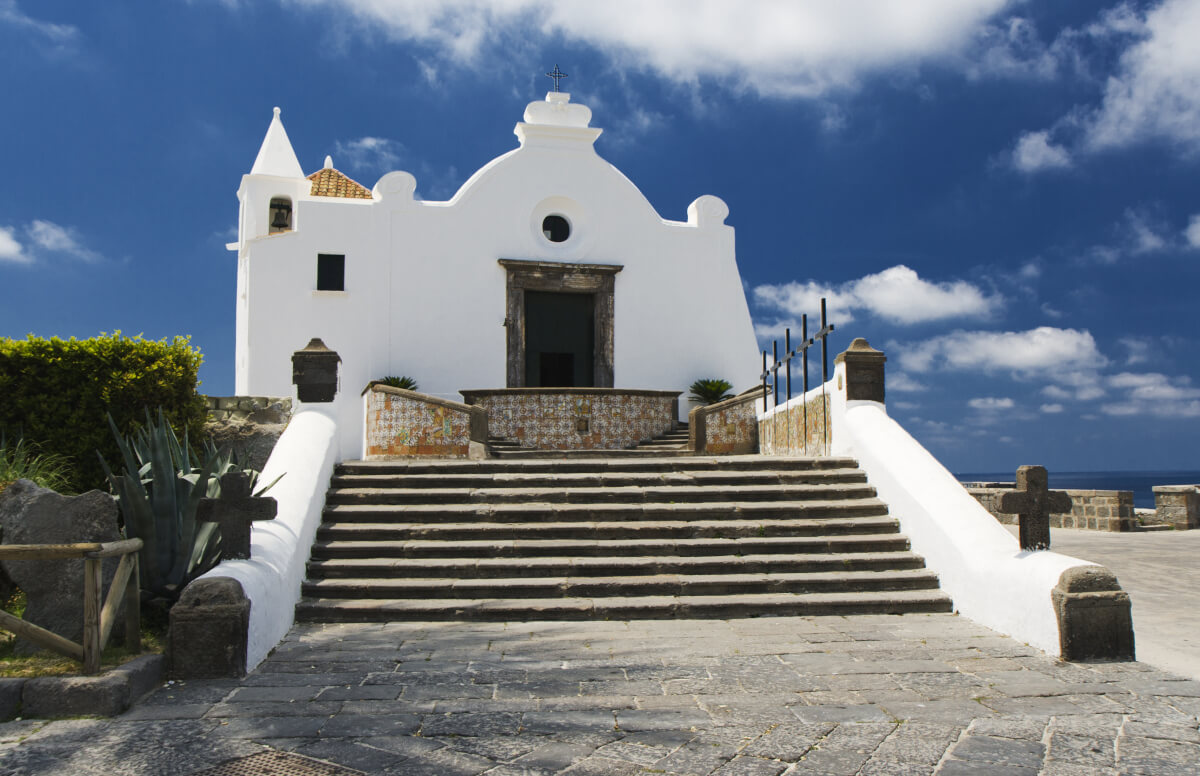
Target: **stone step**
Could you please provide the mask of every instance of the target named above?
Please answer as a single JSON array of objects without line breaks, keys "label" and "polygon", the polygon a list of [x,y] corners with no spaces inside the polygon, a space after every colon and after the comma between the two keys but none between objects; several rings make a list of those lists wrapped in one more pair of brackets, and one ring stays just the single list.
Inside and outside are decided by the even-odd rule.
[{"label": "stone step", "polygon": [[339,522],[322,525],[316,539],[322,542],[345,541],[398,541],[410,539],[423,539],[452,541],[510,539],[608,539],[631,538],[643,539],[777,537],[892,533],[899,530],[898,521],[888,516],[797,520],[736,520],[564,522],[505,523],[483,522],[445,523],[359,523]]},{"label": "stone step", "polygon": [[501,460],[522,461],[543,459],[558,461],[562,460],[589,459],[599,454],[613,458],[641,459],[658,457],[673,458],[687,454],[683,451],[672,449],[642,449],[634,448],[598,450],[552,450],[529,448],[523,448],[516,450],[508,450],[498,449],[493,451],[494,458]]},{"label": "stone step", "polygon": [[691,486],[718,486],[748,484],[866,484],[866,476],[861,470],[847,468],[808,471],[766,470],[636,472],[523,472],[416,474],[339,474],[332,478],[331,487],[336,489],[355,488],[424,488],[535,487],[599,487],[684,485]]},{"label": "stone step", "polygon": [[788,537],[701,538],[664,540],[622,539],[557,539],[444,541],[430,540],[314,542],[311,553],[313,559],[336,558],[518,557],[557,556],[625,557],[630,556],[761,554],[791,554],[908,551],[908,539],[899,533],[838,536]]},{"label": "stone step", "polygon": [[624,504],[706,502],[718,495],[724,500],[743,501],[778,501],[861,499],[873,497],[876,491],[867,484],[841,483],[837,484],[803,484],[729,485],[721,487],[718,491],[711,487],[682,485],[674,486],[551,487],[419,488],[332,488],[328,493],[326,503],[331,505],[348,504],[389,504],[520,503],[562,503],[579,504],[620,503]]},{"label": "stone step", "polygon": [[296,612],[297,620],[312,622],[434,621],[445,620],[499,621],[555,620],[706,618],[746,617],[764,615],[787,616],[875,614],[896,614],[914,612],[947,612],[951,610],[950,598],[939,590],[899,590],[884,592],[811,593],[807,594],[777,593],[719,596],[655,596],[641,597],[510,599],[494,598],[431,600],[389,599],[342,599],[312,598],[301,600]]},{"label": "stone step", "polygon": [[760,471],[764,469],[779,471],[815,471],[831,469],[857,469],[857,461],[844,457],[781,457],[754,455],[740,456],[665,456],[646,459],[601,456],[592,451],[580,451],[581,455],[572,460],[533,459],[521,460],[431,460],[427,459],[348,461],[338,465],[337,474],[424,474],[538,472],[564,473],[678,471]]},{"label": "stone step", "polygon": [[552,576],[478,579],[431,578],[381,579],[328,579],[305,582],[302,594],[314,598],[356,598],[415,599],[542,598],[565,597],[588,598],[612,597],[737,595],[771,593],[819,593],[937,589],[939,579],[931,572],[922,569],[882,572],[844,572],[685,575],[556,577]]},{"label": "stone step", "polygon": [[885,552],[846,552],[838,554],[811,554],[800,556],[760,554],[665,557],[660,556],[596,557],[555,556],[500,558],[340,558],[311,560],[308,565],[309,579],[386,578],[438,578],[453,577],[465,579],[556,576],[563,577],[680,574],[698,575],[725,574],[803,573],[907,570],[924,568],[924,559],[910,552],[889,551]]},{"label": "stone step", "polygon": [[325,522],[468,522],[473,520],[485,522],[695,520],[741,519],[752,520],[783,519],[823,519],[887,515],[887,506],[877,498],[832,500],[735,502],[723,501],[676,503],[655,502],[638,504],[511,503],[411,504],[338,504],[327,506],[323,514]]}]

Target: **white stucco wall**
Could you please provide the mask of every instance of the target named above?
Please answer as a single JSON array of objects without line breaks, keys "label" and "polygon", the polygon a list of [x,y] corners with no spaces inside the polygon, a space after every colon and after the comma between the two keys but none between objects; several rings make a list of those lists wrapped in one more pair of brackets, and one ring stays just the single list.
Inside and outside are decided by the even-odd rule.
[{"label": "white stucco wall", "polygon": [[257,666],[286,634],[292,626],[310,549],[320,522],[326,493],[339,452],[337,422],[328,414],[307,404],[293,416],[277,443],[260,476],[260,483],[266,484],[283,475],[267,494],[277,500],[278,508],[276,519],[254,523],[251,532],[251,559],[222,561],[203,577],[230,577],[238,580],[251,604],[248,640],[247,671]]},{"label": "white stucco wall", "polygon": [[[506,387],[506,273],[498,258],[623,265],[614,282],[614,387],[683,390],[698,377],[733,379],[756,371],[757,345],[735,258],[733,229],[723,222],[729,210],[717,197],[705,196],[692,203],[686,222],[663,220],[631,181],[595,152],[593,144],[601,131],[588,126],[590,111],[555,94],[531,104],[515,130],[521,146],[483,166],[447,203],[414,200],[415,180],[406,172],[389,173],[376,184],[372,201],[308,196],[308,182],[265,175],[245,175],[238,195],[243,203],[239,244],[237,387],[238,394],[292,395],[290,354],[317,336],[342,357],[341,391],[333,407],[347,456],[358,455],[362,432],[359,393],[369,380],[392,374],[416,377],[423,392],[459,401],[459,389]],[[317,253],[341,253],[346,255],[346,292],[314,292]],[[294,196],[293,232],[266,236],[268,200],[281,195]],[[553,244],[540,233],[542,219],[560,213],[572,223],[571,237]],[[273,125],[268,137],[277,158],[281,130]]]},{"label": "white stucco wall", "polygon": [[956,610],[979,623],[1054,655],[1061,655],[1057,621],[1050,595],[1065,569],[1096,564],[1048,551],[1021,551],[1017,540],[987,512],[925,448],[887,415],[882,404],[866,401],[849,401],[842,415],[847,451],[854,455],[881,499],[885,501],[917,553],[924,556],[927,566],[938,574],[942,588],[952,597]]}]

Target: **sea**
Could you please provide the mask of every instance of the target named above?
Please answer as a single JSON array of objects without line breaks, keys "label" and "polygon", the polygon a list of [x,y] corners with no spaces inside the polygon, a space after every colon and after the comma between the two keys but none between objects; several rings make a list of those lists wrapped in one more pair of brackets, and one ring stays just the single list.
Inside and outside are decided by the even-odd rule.
[{"label": "sea", "polygon": [[[1153,485],[1166,485],[1200,484],[1200,471],[1119,471],[1063,472],[1049,470],[1048,475],[1050,489],[1129,490],[1133,491],[1135,508],[1154,509]],[[961,482],[1014,482],[1015,470],[1004,473],[957,473],[953,475]]]}]

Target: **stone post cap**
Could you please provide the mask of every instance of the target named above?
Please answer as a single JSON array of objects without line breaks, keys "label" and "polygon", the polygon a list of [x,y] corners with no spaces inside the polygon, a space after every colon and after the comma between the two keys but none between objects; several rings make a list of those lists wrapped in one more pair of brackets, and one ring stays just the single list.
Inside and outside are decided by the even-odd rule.
[{"label": "stone post cap", "polygon": [[1186,484],[1181,485],[1160,485],[1151,487],[1154,493],[1191,493],[1200,492],[1200,485]]},{"label": "stone post cap", "polygon": [[883,362],[887,360],[884,353],[872,347],[865,338],[860,337],[853,340],[847,350],[837,355],[835,359],[835,363],[843,363],[847,358],[867,360]]},{"label": "stone post cap", "polygon": [[310,341],[303,349],[294,352],[298,354],[302,353],[307,354],[328,354],[336,357],[339,362],[341,361],[340,356],[326,346],[322,339],[314,337]]}]

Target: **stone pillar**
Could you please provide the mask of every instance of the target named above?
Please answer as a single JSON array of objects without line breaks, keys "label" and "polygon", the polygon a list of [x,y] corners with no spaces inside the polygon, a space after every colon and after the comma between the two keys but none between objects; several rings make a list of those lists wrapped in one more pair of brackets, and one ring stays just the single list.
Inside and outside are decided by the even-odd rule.
[{"label": "stone pillar", "polygon": [[170,677],[180,679],[223,678],[241,678],[246,672],[250,603],[239,581],[226,577],[211,577],[195,580],[186,587],[178,603],[171,609],[167,649]]},{"label": "stone pillar", "polygon": [[884,374],[884,364],[887,358],[882,352],[872,348],[865,338],[855,338],[848,349],[836,357],[835,364],[845,363],[846,388],[846,400],[864,400],[884,403],[885,397]]},{"label": "stone pillar", "polygon": [[1155,522],[1170,525],[1177,530],[1200,529],[1200,485],[1169,485],[1167,486],[1154,486],[1153,491],[1155,496],[1156,518]]},{"label": "stone pillar", "polygon": [[338,365],[341,360],[337,353],[326,346],[320,338],[313,338],[306,347],[293,353],[293,382],[297,387],[299,402],[326,403],[334,401],[338,388]]},{"label": "stone pillar", "polygon": [[1135,650],[1130,598],[1109,570],[1101,566],[1078,566],[1065,570],[1050,595],[1059,625],[1061,658],[1070,661],[1095,660],[1135,660]]}]

